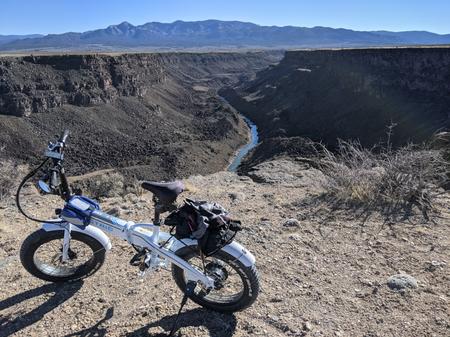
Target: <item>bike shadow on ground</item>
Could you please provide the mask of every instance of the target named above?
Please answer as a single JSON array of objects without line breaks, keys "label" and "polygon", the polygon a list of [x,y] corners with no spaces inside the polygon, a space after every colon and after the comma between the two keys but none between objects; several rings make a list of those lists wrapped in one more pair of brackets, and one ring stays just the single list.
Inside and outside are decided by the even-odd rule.
[{"label": "bike shadow on ground", "polygon": [[[177,331],[173,336],[186,336],[180,332],[180,329],[186,327],[205,327],[208,331],[210,337],[228,337],[233,335],[236,328],[237,321],[234,314],[223,314],[205,309],[202,308],[198,308],[184,312],[180,316],[177,325]],[[177,315],[166,316],[159,320],[127,334],[126,337],[167,337],[175,322]],[[150,329],[156,327],[161,327],[164,331],[155,333],[149,332]]]},{"label": "bike shadow on ground", "polygon": [[112,318],[114,314],[114,308],[110,306],[105,313],[105,317],[100,320],[93,326],[77,332],[65,335],[64,337],[103,337],[107,336],[107,332],[108,332],[106,327],[102,327],[102,324]]},{"label": "bike shadow on ground", "polygon": [[37,288],[27,290],[21,293],[15,295],[4,300],[0,301],[0,312],[18,305],[23,302],[39,296],[53,293],[53,295],[36,307],[27,312],[23,312],[18,307],[16,312],[0,316],[0,336],[9,336],[39,321],[45,315],[72,297],[82,287],[83,283],[82,281],[66,284],[57,284],[53,283],[44,285]]}]

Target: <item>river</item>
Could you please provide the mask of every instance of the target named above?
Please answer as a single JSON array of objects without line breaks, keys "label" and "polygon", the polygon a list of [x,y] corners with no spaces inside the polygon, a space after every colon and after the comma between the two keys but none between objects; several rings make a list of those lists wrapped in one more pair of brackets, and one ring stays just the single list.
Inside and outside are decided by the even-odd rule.
[{"label": "river", "polygon": [[228,171],[235,172],[241,163],[243,158],[258,144],[259,138],[257,127],[252,121],[244,116],[242,116],[247,124],[250,130],[250,138],[249,142],[240,148],[237,153],[232,162],[228,167]]}]

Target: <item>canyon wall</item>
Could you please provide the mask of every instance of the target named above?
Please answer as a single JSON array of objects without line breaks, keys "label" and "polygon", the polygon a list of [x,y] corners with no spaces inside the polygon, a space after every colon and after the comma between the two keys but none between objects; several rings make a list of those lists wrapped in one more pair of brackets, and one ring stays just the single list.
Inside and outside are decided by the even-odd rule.
[{"label": "canyon wall", "polygon": [[260,127],[262,140],[271,138],[273,142],[280,137],[307,137],[334,146],[338,138],[345,139],[359,139],[363,145],[369,146],[386,141],[386,132],[389,125],[395,125],[391,139],[394,145],[400,145],[410,141],[419,142],[426,140],[437,130],[450,127],[450,48],[388,48],[366,49],[287,51],[281,63],[259,73],[256,79],[233,89],[222,90],[221,94],[238,109],[255,122]]}]

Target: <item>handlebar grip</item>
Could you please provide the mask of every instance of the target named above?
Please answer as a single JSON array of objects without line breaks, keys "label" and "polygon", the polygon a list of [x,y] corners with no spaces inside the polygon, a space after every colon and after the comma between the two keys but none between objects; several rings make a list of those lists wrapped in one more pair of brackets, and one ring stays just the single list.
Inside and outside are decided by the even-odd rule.
[{"label": "handlebar grip", "polygon": [[65,143],[70,133],[70,131],[66,129],[66,131],[65,129],[59,140],[60,142]]}]

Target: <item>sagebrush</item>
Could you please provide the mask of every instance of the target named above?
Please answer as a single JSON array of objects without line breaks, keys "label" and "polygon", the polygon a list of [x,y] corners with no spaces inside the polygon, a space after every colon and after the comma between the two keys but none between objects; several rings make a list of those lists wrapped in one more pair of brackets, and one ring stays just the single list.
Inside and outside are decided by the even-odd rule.
[{"label": "sagebrush", "polygon": [[10,161],[3,160],[1,163],[0,168],[0,201],[2,201],[6,198],[10,196],[14,187],[15,180],[11,179],[11,175],[14,171],[14,166],[12,162]]},{"label": "sagebrush", "polygon": [[0,202],[5,200],[16,192],[18,186],[20,181],[23,177],[27,170],[27,166],[17,164],[10,160],[0,160]]},{"label": "sagebrush", "polygon": [[318,145],[318,161],[321,169],[327,177],[325,187],[327,196],[340,203],[373,207],[387,205],[391,207],[417,206],[427,218],[428,213],[433,207],[433,201],[448,178],[449,164],[444,158],[443,151],[425,146],[409,145],[396,149],[389,147],[378,147],[370,149],[363,148],[358,142],[354,142],[339,140],[337,148],[331,152],[322,145]]},{"label": "sagebrush", "polygon": [[139,181],[131,177],[127,177],[118,172],[112,172],[114,173],[99,174],[84,180],[72,182],[72,187],[81,189],[85,195],[97,199],[107,198],[111,197],[124,196],[131,193],[140,196],[144,193]]}]

